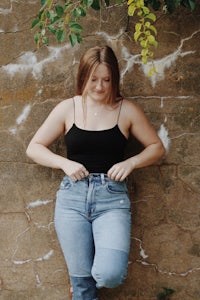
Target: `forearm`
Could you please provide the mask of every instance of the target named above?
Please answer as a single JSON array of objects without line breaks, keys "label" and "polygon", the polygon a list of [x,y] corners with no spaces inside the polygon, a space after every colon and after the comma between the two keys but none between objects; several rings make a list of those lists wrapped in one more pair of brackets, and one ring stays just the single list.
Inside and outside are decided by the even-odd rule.
[{"label": "forearm", "polygon": [[128,159],[129,160],[131,164],[133,169],[136,169],[146,167],[153,164],[157,162],[164,157],[165,153],[165,150],[161,142],[157,144],[153,144],[144,149],[142,152]]},{"label": "forearm", "polygon": [[53,152],[43,145],[35,143],[36,144],[30,144],[27,149],[26,152],[27,156],[31,159],[38,164],[52,168],[61,169],[65,161],[66,163],[66,158],[63,157],[59,155],[53,153]]}]

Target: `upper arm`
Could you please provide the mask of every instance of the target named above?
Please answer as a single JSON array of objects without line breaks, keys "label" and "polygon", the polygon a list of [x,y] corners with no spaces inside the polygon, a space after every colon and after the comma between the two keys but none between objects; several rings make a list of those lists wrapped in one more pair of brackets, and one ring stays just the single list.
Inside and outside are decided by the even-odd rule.
[{"label": "upper arm", "polygon": [[34,143],[39,144],[41,144],[48,147],[50,145],[65,131],[67,110],[69,109],[69,105],[70,105],[69,101],[65,100],[60,103],[53,109],[49,115],[35,134],[30,143],[30,144]]},{"label": "upper arm", "polygon": [[128,108],[127,110],[128,112],[130,124],[129,130],[132,135],[141,143],[146,147],[152,144],[154,144],[160,142],[160,140],[156,132],[153,127],[150,123],[147,117],[140,107],[135,103],[130,101],[128,103],[127,101]]}]

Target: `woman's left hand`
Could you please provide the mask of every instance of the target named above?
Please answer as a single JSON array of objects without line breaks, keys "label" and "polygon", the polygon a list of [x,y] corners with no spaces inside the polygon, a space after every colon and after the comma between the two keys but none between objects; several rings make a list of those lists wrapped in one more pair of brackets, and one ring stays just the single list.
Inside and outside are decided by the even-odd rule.
[{"label": "woman's left hand", "polygon": [[124,181],[125,179],[133,170],[134,169],[133,162],[128,159],[127,160],[120,162],[114,165],[109,169],[107,174],[110,179],[117,181]]}]

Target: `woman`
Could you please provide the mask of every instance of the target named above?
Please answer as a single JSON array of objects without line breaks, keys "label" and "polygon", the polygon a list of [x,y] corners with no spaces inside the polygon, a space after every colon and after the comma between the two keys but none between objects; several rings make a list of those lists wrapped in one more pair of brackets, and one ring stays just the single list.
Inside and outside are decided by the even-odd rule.
[{"label": "woman", "polygon": [[[162,158],[165,152],[161,141],[141,110],[134,102],[123,98],[120,94],[119,87],[120,76],[118,64],[115,54],[109,46],[91,48],[81,57],[77,78],[77,87],[76,96],[63,101],[56,106],[34,136],[27,149],[27,155],[37,163],[48,167],[62,169],[65,174],[57,194],[55,213],[55,226],[58,237],[68,268],[73,291],[73,300],[97,300],[97,289],[103,287],[111,288],[120,285],[126,277],[130,244],[130,202],[125,181],[128,175],[135,169],[150,165]],[[122,158],[129,134],[135,136],[144,146],[144,150],[139,154],[127,159]],[[51,152],[48,147],[64,132],[67,151],[67,158]]]}]

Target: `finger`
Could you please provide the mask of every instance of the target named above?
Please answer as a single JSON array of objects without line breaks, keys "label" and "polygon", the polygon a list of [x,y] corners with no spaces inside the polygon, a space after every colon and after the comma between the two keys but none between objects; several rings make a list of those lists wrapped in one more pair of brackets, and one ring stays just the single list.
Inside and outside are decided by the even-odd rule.
[{"label": "finger", "polygon": [[89,173],[87,169],[83,169],[83,171],[82,172],[84,177],[88,176],[89,174]]},{"label": "finger", "polygon": [[116,175],[115,178],[116,181],[122,181],[122,177],[124,173],[124,170],[119,170]]},{"label": "finger", "polygon": [[77,180],[75,176],[76,175],[72,175],[71,177],[70,175],[71,180],[74,182],[78,181]]},{"label": "finger", "polygon": [[118,174],[119,171],[115,169],[116,170],[112,170],[114,171],[110,172],[109,178],[110,176],[110,179],[117,181],[118,180],[118,176],[119,172]]}]

